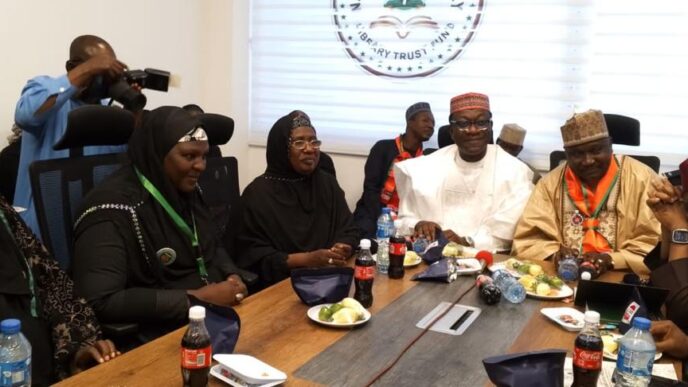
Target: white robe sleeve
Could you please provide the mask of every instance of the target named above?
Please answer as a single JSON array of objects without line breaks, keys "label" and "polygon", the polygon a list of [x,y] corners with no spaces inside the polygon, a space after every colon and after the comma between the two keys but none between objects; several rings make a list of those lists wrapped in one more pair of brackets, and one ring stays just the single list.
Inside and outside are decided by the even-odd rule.
[{"label": "white robe sleeve", "polygon": [[420,219],[417,207],[413,193],[413,186],[412,177],[408,172],[402,162],[394,164],[394,173],[397,192],[400,200],[398,217],[402,222],[403,227],[413,230],[415,226],[421,219]]}]

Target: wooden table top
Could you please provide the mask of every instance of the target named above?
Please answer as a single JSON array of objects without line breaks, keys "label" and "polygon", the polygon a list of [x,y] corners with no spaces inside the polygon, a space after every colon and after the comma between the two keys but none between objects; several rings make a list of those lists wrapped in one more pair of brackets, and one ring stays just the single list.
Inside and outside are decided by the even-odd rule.
[{"label": "wooden table top", "polygon": [[[347,329],[330,329],[310,321],[306,314],[308,307],[301,302],[292,290],[290,280],[285,280],[246,299],[236,309],[242,320],[241,332],[235,352],[251,355],[283,371],[288,375],[286,386],[306,386],[318,384],[293,376],[296,370],[351,331]],[[131,351],[111,361],[88,370],[63,381],[57,386],[172,386],[181,384],[179,357],[180,344],[185,328],[181,328]],[[550,348],[565,348],[571,352],[576,333],[562,330],[536,311],[515,339],[508,352],[512,353]],[[428,267],[422,263],[419,267],[408,270],[403,280],[391,280],[384,276],[377,276],[374,285],[374,304],[369,310],[373,316],[417,284],[409,279],[414,274]],[[623,273],[608,273],[602,279],[611,281],[620,280]],[[541,307],[562,306],[562,302],[542,301]],[[209,385],[222,386],[226,385],[211,376]],[[681,375],[680,362],[675,362],[677,374]],[[548,262],[544,262],[545,269],[552,269]]]}]

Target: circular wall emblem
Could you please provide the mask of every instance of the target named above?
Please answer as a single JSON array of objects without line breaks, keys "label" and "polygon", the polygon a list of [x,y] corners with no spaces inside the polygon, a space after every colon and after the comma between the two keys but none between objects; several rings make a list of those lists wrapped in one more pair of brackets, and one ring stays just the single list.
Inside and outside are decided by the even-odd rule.
[{"label": "circular wall emblem", "polygon": [[460,55],[474,36],[482,16],[485,0],[462,1],[452,0],[333,0],[334,20],[338,28],[338,37],[345,44],[348,54],[360,63],[365,70],[376,75],[402,78],[426,76],[440,70]]}]

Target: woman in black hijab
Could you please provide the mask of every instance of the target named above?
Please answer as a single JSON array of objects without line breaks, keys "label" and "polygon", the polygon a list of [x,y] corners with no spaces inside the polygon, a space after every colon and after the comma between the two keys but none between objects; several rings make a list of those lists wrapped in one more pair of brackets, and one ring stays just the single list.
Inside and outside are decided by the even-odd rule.
[{"label": "woman in black hijab", "polygon": [[0,320],[12,318],[20,320],[22,333],[26,336],[32,347],[32,385],[48,385],[90,366],[110,360],[119,354],[113,343],[108,340],[97,340],[100,336],[100,328],[93,312],[84,299],[75,296],[72,282],[5,199],[0,196]]},{"label": "woman in black hijab", "polygon": [[332,174],[322,171],[320,165],[320,142],[317,138],[315,130],[306,114],[300,111],[295,111],[275,122],[269,134],[266,153],[267,168],[264,174],[256,178],[244,191],[241,198],[242,212],[242,230],[239,236],[239,246],[240,252],[239,265],[259,274],[260,285],[267,286],[289,277],[290,269],[300,267],[337,266],[346,265],[346,259],[350,257],[358,235],[343,192]]},{"label": "woman in black hijab", "polygon": [[145,341],[183,325],[186,321],[190,295],[212,304],[229,306],[240,302],[246,295],[246,287],[236,273],[237,269],[218,240],[218,228],[214,226],[196,183],[205,166],[205,159],[209,146],[202,115],[194,117],[179,107],[161,107],[150,112],[141,128],[136,129],[129,141],[128,152],[132,165],[126,165],[88,195],[75,223],[75,244],[74,275],[77,288],[93,306],[100,320],[109,323],[139,323],[140,340]]}]

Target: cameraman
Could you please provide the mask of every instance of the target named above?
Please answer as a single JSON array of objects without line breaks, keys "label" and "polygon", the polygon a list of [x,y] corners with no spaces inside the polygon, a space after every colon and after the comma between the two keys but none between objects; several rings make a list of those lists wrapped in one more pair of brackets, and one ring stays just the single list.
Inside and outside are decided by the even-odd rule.
[{"label": "cameraman", "polygon": [[[98,104],[107,97],[108,87],[111,82],[122,77],[126,65],[118,60],[111,46],[102,38],[91,35],[83,35],[74,39],[70,46],[70,56],[66,64],[67,73],[59,77],[39,76],[29,80],[23,89],[15,110],[15,121],[23,130],[18,176],[13,205],[27,209],[21,215],[36,235],[40,236],[39,229],[32,197],[29,174],[29,167],[33,161],[69,157],[68,150],[54,150],[53,146],[63,135],[65,131],[69,112],[85,104]],[[85,146],[83,154],[88,155],[123,152],[126,148],[122,146]]]}]

